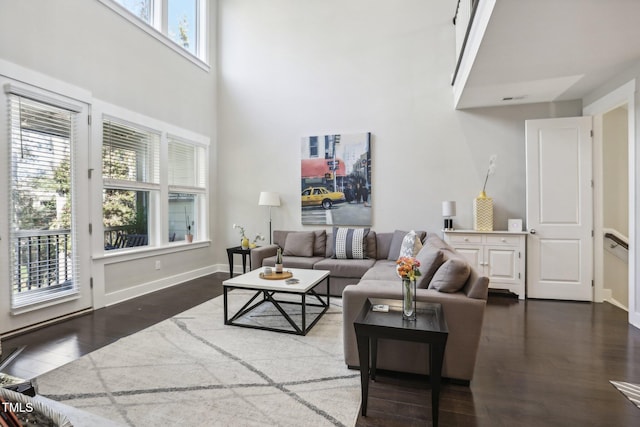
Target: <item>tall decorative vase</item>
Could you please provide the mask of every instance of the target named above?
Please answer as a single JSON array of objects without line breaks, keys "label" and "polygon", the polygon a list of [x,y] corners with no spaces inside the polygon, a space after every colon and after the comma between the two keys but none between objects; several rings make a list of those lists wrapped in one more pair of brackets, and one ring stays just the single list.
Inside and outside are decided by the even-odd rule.
[{"label": "tall decorative vase", "polygon": [[402,278],[403,298],[403,319],[412,321],[416,319],[416,301],[415,297],[416,293],[416,280],[411,280],[408,278]]},{"label": "tall decorative vase", "polygon": [[474,230],[479,231],[493,231],[493,199],[487,196],[483,190],[474,200]]}]

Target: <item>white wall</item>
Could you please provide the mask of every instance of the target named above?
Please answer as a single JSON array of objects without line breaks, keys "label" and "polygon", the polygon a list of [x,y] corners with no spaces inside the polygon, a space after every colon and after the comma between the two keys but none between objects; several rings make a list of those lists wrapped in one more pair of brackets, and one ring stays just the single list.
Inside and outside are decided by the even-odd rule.
[{"label": "white wall", "polygon": [[627,108],[619,107],[603,115],[603,172],[604,176],[603,189],[603,222],[605,228],[613,228],[628,237],[628,131]]},{"label": "white wall", "polygon": [[[216,2],[211,2],[209,17],[211,24],[210,56],[213,60],[211,72],[204,70],[175,52],[126,20],[98,1],[76,0],[54,1],[26,0],[0,0],[0,59],[88,91],[94,98],[179,127],[210,138],[212,171],[216,163],[216,89],[215,66]],[[104,283],[104,289],[132,288],[150,282],[170,283],[172,277],[179,277],[213,265],[213,248],[206,247],[179,253],[157,254],[152,258],[141,258],[103,266],[100,262],[94,263],[92,274],[96,283]],[[211,175],[212,196],[210,201],[212,237],[215,237],[215,175]],[[162,260],[162,270],[154,270],[155,260]],[[102,221],[98,212],[93,218],[94,223]],[[0,163],[0,173],[5,173],[6,163]],[[99,147],[94,145],[93,150],[99,152]],[[132,296],[137,290],[124,296]]]},{"label": "white wall", "polygon": [[507,229],[507,219],[525,217],[525,175],[524,120],[529,119],[581,115],[581,102],[574,102],[454,111],[450,81],[455,64],[455,29],[451,22],[456,2],[413,0],[396,1],[380,0],[267,0],[243,1],[221,0],[219,14],[220,23],[219,82],[220,199],[225,205],[220,215],[221,234],[228,244],[238,244],[238,235],[231,225],[240,222],[252,236],[256,232],[268,233],[268,208],[258,208],[257,201],[260,190],[278,191],[282,196],[283,206],[273,209],[274,229],[302,229],[300,213],[300,139],[304,136],[332,133],[371,132],[373,157],[372,195],[373,203],[373,229],[381,231],[416,228],[438,231],[442,228],[441,205],[442,200],[457,200],[458,212],[455,222],[457,228],[472,228],[472,199],[480,192],[490,155],[498,154],[498,166],[487,187],[487,193],[495,199],[495,229]]},{"label": "white wall", "polygon": [[[605,229],[613,229],[625,236],[629,237],[628,222],[628,121],[627,117],[628,112],[626,107],[619,107],[604,114],[602,120],[603,146],[603,225]],[[628,297],[629,293],[628,282],[628,263],[605,250],[603,259],[604,275],[604,286],[611,291],[611,298],[624,307],[628,307]]]}]

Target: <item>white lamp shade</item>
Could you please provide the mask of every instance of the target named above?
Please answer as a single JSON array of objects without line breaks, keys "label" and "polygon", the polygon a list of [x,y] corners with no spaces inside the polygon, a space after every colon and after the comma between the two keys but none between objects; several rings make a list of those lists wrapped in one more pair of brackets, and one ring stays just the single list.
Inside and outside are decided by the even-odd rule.
[{"label": "white lamp shade", "polygon": [[443,201],[442,204],[442,216],[445,217],[452,217],[456,215],[456,202],[454,201]]},{"label": "white lamp shade", "polygon": [[260,193],[259,200],[259,205],[262,206],[280,206],[280,201],[279,194],[274,192],[268,192],[264,191]]}]

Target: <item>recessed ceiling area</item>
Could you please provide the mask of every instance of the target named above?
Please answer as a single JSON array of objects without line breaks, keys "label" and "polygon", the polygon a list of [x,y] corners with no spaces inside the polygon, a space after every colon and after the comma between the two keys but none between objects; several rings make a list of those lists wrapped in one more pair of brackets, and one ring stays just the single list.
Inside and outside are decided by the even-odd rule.
[{"label": "recessed ceiling area", "polygon": [[496,106],[581,99],[607,81],[640,61],[640,0],[496,0],[475,58],[469,61],[471,67],[466,81],[455,83],[464,85],[456,108],[461,109],[488,106]]}]

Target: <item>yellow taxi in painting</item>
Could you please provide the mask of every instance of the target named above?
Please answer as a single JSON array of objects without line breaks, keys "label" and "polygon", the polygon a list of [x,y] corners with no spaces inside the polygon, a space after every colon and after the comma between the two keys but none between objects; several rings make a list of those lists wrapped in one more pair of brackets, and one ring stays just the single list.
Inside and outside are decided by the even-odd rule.
[{"label": "yellow taxi in painting", "polygon": [[302,206],[321,206],[325,209],[330,209],[334,203],[342,203],[346,201],[344,193],[340,192],[331,192],[323,187],[309,187],[302,191],[301,198]]}]

